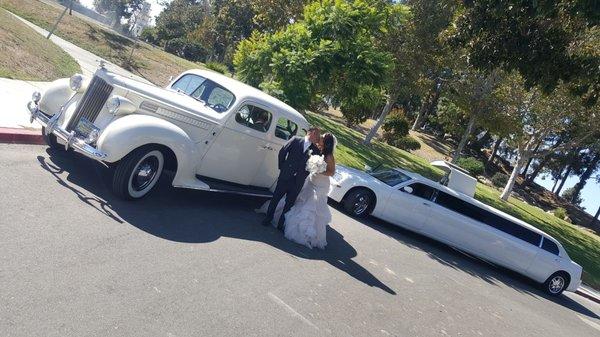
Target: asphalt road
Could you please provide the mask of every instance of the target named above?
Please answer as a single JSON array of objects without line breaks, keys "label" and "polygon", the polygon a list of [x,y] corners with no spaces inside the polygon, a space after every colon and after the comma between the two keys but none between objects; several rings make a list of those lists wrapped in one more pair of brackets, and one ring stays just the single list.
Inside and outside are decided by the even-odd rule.
[{"label": "asphalt road", "polygon": [[348,218],[333,207],[333,226],[327,231],[329,247],[324,251],[310,250],[285,240],[280,232],[259,225],[261,217],[252,211],[262,203],[260,199],[173,189],[164,182],[149,198],[136,202],[123,202],[110,195],[97,165],[76,155],[51,152],[44,147],[0,144],[0,336],[391,336],[600,336],[600,306],[575,294],[567,294],[555,299],[546,297],[527,279],[467,256],[426,238],[372,219],[361,222]]}]

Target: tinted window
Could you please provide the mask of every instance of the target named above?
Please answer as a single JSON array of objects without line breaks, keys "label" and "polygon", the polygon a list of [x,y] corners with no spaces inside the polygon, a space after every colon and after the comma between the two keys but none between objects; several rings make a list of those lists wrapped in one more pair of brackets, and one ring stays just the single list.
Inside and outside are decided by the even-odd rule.
[{"label": "tinted window", "polygon": [[243,105],[238,111],[235,117],[236,122],[245,126],[261,132],[267,132],[270,126],[272,118],[272,114],[265,110],[252,105]]},{"label": "tinted window", "polygon": [[433,188],[427,185],[419,183],[414,183],[409,185],[413,190],[411,194],[425,199],[430,200],[436,190]]},{"label": "tinted window", "polygon": [[437,195],[435,201],[438,204],[444,207],[488,225],[513,236],[536,246],[538,246],[542,236],[518,224],[470,203],[440,191]]},{"label": "tinted window", "polygon": [[410,180],[411,178],[405,174],[399,171],[395,170],[381,170],[383,171],[372,172],[371,175],[377,179],[381,181],[390,186],[395,186],[399,184]]},{"label": "tinted window", "polygon": [[191,95],[200,85],[205,79],[203,77],[196,75],[187,74],[182,77],[173,84],[172,88],[179,90],[187,94],[187,95]]},{"label": "tinted window", "polygon": [[297,124],[285,118],[279,118],[276,125],[275,134],[276,137],[286,140],[288,140],[297,134],[299,128]]},{"label": "tinted window", "polygon": [[544,238],[542,244],[542,249],[543,249],[553,254],[558,255],[559,255],[559,249],[557,245],[555,243],[548,239]]}]

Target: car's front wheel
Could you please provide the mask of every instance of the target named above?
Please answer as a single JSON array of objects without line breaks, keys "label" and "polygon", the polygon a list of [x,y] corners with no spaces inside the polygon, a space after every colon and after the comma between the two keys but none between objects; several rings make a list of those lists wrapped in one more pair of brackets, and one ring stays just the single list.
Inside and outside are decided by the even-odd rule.
[{"label": "car's front wheel", "polygon": [[349,214],[356,217],[364,217],[368,215],[372,209],[375,201],[375,199],[372,192],[364,188],[360,188],[352,191],[345,196],[342,203],[344,210]]},{"label": "car's front wheel", "polygon": [[553,296],[557,296],[561,294],[567,287],[569,283],[569,277],[567,273],[560,271],[551,275],[543,284],[544,290],[548,294]]},{"label": "car's front wheel", "polygon": [[114,172],[112,186],[113,192],[119,196],[126,199],[138,199],[143,197],[149,193],[154,187],[158,181],[163,171],[164,165],[164,155],[158,148],[151,146],[144,146],[133,151],[123,158],[117,165]]}]

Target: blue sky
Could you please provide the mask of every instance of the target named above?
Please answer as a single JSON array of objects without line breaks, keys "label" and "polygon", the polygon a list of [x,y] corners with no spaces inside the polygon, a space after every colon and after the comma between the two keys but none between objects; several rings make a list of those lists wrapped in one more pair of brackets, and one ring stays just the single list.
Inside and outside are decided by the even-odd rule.
[{"label": "blue sky", "polygon": [[[585,207],[585,210],[593,216],[597,210],[600,205],[600,185],[595,180],[593,175],[588,181],[581,194],[583,201],[581,206]],[[554,183],[551,177],[547,176],[548,177],[541,177],[536,179],[536,182],[549,190],[551,189]],[[563,191],[570,187],[574,186],[579,180],[579,176],[570,176],[567,180],[562,190]]]}]

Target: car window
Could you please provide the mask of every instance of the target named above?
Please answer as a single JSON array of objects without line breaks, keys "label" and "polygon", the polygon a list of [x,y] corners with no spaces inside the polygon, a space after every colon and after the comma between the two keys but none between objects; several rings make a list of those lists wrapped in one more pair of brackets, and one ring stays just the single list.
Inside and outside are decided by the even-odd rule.
[{"label": "car window", "polygon": [[532,244],[538,246],[541,239],[541,235],[530,230],[501,216],[456,197],[444,192],[440,191],[436,194],[435,202],[439,205],[487,225],[493,227],[510,235]]},{"label": "car window", "polygon": [[272,119],[272,114],[265,110],[255,106],[247,104],[241,107],[236,114],[235,118],[236,122],[252,129],[262,132],[268,132]]},{"label": "car window", "polygon": [[542,245],[542,249],[543,249],[555,255],[559,255],[559,249],[556,243],[544,237],[543,240]]},{"label": "car window", "polygon": [[411,194],[428,200],[432,200],[431,199],[436,189],[427,185],[420,183],[415,183],[408,185],[412,188],[412,192]]},{"label": "car window", "polygon": [[390,186],[395,186],[402,183],[410,180],[411,178],[405,174],[399,171],[395,170],[383,170],[379,171],[373,172],[370,175]]},{"label": "car window", "polygon": [[184,93],[203,103],[215,111],[220,113],[228,110],[233,104],[235,100],[235,96],[229,91],[215,82],[198,75],[192,74],[186,74],[178,80],[172,85],[172,88]]},{"label": "car window", "polygon": [[276,125],[275,132],[275,136],[279,138],[284,140],[288,140],[297,134],[299,128],[297,124],[293,122],[286,118],[279,118]]}]

